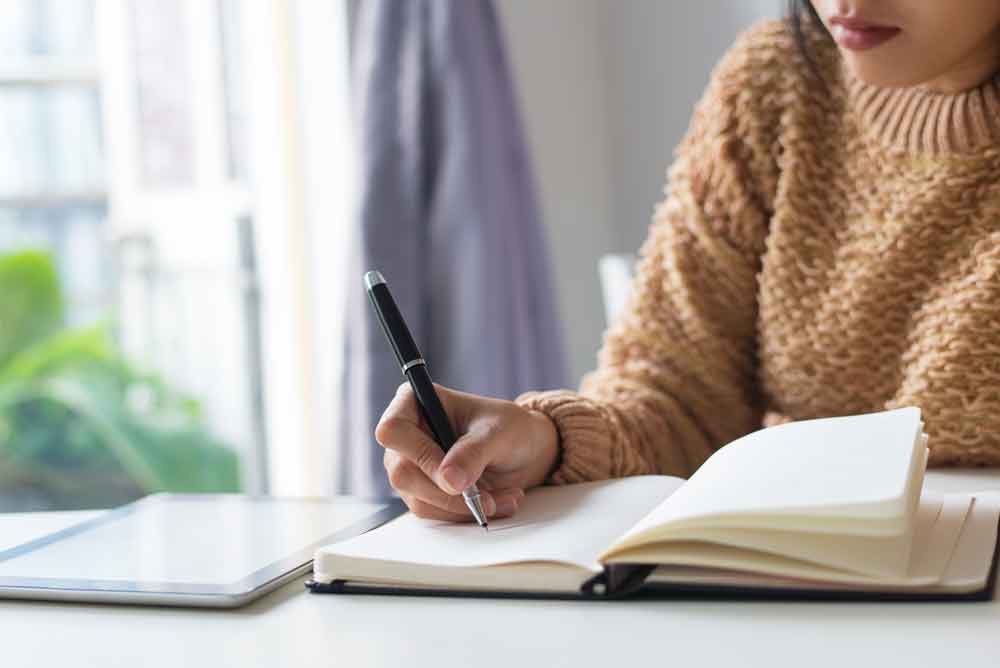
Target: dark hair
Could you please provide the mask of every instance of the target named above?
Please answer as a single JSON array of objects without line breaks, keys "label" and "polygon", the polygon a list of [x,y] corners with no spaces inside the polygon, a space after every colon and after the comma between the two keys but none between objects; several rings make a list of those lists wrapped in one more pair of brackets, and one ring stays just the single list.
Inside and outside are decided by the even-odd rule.
[{"label": "dark hair", "polygon": [[807,21],[814,27],[826,34],[826,29],[819,15],[810,0],[788,0],[787,7],[787,19],[791,25],[796,42],[812,73],[822,80],[822,75],[815,61],[810,53],[808,40],[805,31],[803,20]]},{"label": "dark hair", "polygon": [[815,26],[825,31],[822,21],[812,4],[809,0],[789,0],[787,4],[787,15],[795,33],[796,38],[801,48],[806,49],[805,35],[802,22],[803,16]]}]

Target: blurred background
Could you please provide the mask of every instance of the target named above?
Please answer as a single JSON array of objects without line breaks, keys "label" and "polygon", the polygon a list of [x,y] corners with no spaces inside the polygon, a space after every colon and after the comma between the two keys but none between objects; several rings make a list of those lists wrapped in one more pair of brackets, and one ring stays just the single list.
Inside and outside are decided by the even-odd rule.
[{"label": "blurred background", "polygon": [[[375,461],[367,427],[379,409],[376,393],[354,441],[345,436],[347,367],[368,353],[349,342],[356,285],[345,270],[370,235],[358,201],[380,191],[364,161],[372,134],[357,129],[381,98],[358,94],[384,73],[385,46],[373,30],[398,0],[4,0],[0,10],[0,511],[113,506],[153,491],[235,491],[301,496],[373,490],[343,472],[361,459]],[[596,265],[608,253],[633,253],[642,241],[672,153],[717,60],[740,31],[758,19],[781,15],[778,0],[673,2],[654,0],[470,0],[486,29],[499,32],[500,69],[508,74],[516,109],[508,119],[520,132],[536,197],[525,204],[537,219],[557,316],[560,384],[573,387],[594,362],[606,320]],[[442,2],[423,13],[451,17],[445,28],[428,31],[429,53],[440,53],[432,40],[460,40],[463,28]],[[497,150],[472,134],[462,139],[465,152]],[[447,373],[444,379],[476,391],[475,383]],[[401,35],[414,35],[404,16]]]}]

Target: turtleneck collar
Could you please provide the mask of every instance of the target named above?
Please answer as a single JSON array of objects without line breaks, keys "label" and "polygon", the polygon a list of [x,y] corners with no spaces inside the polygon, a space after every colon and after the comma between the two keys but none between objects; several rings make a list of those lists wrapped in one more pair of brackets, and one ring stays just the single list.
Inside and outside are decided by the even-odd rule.
[{"label": "turtleneck collar", "polygon": [[882,88],[862,82],[851,74],[842,65],[842,76],[851,105],[859,114],[868,131],[878,135],[889,144],[906,150],[936,153],[968,153],[992,145],[1000,145],[1000,74],[975,87],[959,93],[941,93],[918,88]]}]

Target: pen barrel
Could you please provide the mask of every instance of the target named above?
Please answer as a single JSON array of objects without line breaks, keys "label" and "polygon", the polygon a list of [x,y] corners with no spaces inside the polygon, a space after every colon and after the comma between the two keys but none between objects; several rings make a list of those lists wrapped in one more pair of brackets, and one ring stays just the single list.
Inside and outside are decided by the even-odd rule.
[{"label": "pen barrel", "polygon": [[409,362],[422,358],[403,317],[385,283],[381,283],[368,289],[368,294],[381,325],[401,367]]},{"label": "pen barrel", "polygon": [[419,364],[407,369],[406,375],[416,396],[421,412],[435,439],[446,454],[457,439],[450,421],[437,393],[434,389],[430,375],[424,364]]}]

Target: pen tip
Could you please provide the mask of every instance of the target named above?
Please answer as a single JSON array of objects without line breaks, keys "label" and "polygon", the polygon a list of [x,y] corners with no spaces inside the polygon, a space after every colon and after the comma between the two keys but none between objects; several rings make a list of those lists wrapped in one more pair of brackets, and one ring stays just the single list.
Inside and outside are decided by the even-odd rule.
[{"label": "pen tip", "polygon": [[485,523],[484,521],[483,527],[486,532],[488,532],[488,523]]}]

